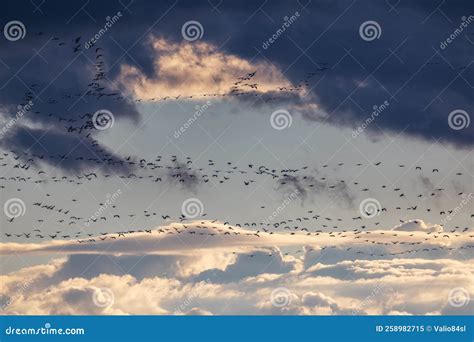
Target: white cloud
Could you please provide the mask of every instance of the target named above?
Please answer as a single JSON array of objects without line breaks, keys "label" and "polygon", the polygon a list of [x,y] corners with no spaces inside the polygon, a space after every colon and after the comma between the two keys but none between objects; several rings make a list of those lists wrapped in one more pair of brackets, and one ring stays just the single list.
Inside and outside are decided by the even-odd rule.
[{"label": "white cloud", "polygon": [[[134,66],[122,65],[119,79],[120,83],[137,98],[148,100],[169,97],[203,99],[211,97],[215,94],[227,94],[238,87],[238,93],[257,93],[262,94],[276,91],[280,88],[288,88],[292,86],[291,82],[287,79],[277,67],[265,61],[250,61],[236,55],[226,53],[210,43],[204,42],[196,42],[190,43],[185,41],[177,43],[162,38],[150,37],[150,43],[155,55],[153,75],[147,75]],[[239,78],[255,72],[255,76],[248,80],[244,80],[237,84]]]},{"label": "white cloud", "polygon": [[[0,254],[21,253],[65,255],[47,264],[24,268],[0,277],[1,303],[5,313],[36,314],[305,314],[416,314],[463,313],[469,310],[465,306],[458,308],[449,305],[448,296],[451,289],[461,287],[474,298],[474,265],[469,255],[472,238],[469,234],[431,233],[426,225],[418,224],[421,231],[385,230],[357,233],[349,232],[339,235],[324,233],[309,235],[305,232],[292,235],[283,232],[261,233],[257,237],[253,231],[209,221],[196,221],[183,224],[175,223],[159,227],[151,233],[137,233],[93,243],[79,243],[75,241],[52,241],[41,244],[24,244],[6,243],[0,244]],[[97,289],[109,289],[113,294],[113,304],[109,306],[96,306],[93,299]],[[286,288],[290,294],[288,305],[276,306],[271,302],[272,292],[277,288]],[[204,235],[192,234],[196,230]],[[405,253],[415,249],[419,252]],[[291,253],[282,253],[282,249]]]},{"label": "white cloud", "polygon": [[[271,233],[259,232],[258,237],[255,231],[234,227],[217,222],[205,221],[196,221],[185,224],[175,223],[155,228],[151,233],[135,233],[120,237],[112,233],[105,241],[101,241],[96,237],[94,242],[87,242],[79,243],[74,240],[59,240],[49,241],[41,244],[15,243],[0,243],[0,255],[32,253],[93,254],[101,253],[121,255],[143,253],[161,255],[174,255],[193,256],[200,251],[231,252],[244,252],[257,249],[268,251],[274,246],[285,247],[298,247],[305,246],[326,251],[332,248],[351,248],[345,254],[363,257],[369,253],[378,258],[385,250],[387,257],[405,255],[407,251],[418,249],[419,254],[425,249],[430,253],[435,247],[439,252],[450,253],[469,243],[472,239],[468,233],[444,233],[439,235],[431,234],[429,230],[423,228],[418,231],[395,231],[387,230],[367,231],[359,233],[347,232],[343,234],[315,233],[298,232],[293,235],[282,231]],[[371,248],[373,252],[376,247],[380,247],[380,253],[368,252]],[[114,241],[111,236],[117,237]]]},{"label": "white cloud", "polygon": [[[242,254],[227,262],[222,268],[231,281],[222,282],[211,278],[201,279],[192,274],[185,276],[178,269],[162,274],[138,278],[126,273],[121,275],[109,274],[100,266],[90,262],[89,268],[99,268],[86,278],[79,273],[65,276],[64,268],[70,268],[70,263],[64,259],[14,272],[1,278],[3,302],[8,302],[3,313],[36,314],[263,314],[418,314],[461,313],[467,310],[465,306],[456,308],[449,305],[448,296],[452,288],[463,287],[472,297],[474,293],[474,263],[445,259],[436,260],[414,259],[368,260],[343,261],[333,265],[316,264],[306,270],[298,266],[305,260],[275,258],[277,267],[267,266],[257,259],[254,266],[248,254]],[[113,294],[113,303],[109,306],[98,306],[93,303],[94,292],[98,289],[109,289]],[[281,287],[287,289],[291,298],[285,306],[272,305],[272,291]],[[210,269],[208,264],[193,265],[205,272]],[[142,264],[138,262],[136,267],[147,269],[148,263]],[[16,290],[27,281],[21,292]],[[167,264],[171,263],[165,259],[160,259]],[[176,256],[176,260],[180,260],[182,256]],[[280,254],[275,248],[273,253]]]},{"label": "white cloud", "polygon": [[443,231],[443,227],[437,224],[432,224],[426,223],[422,220],[418,219],[414,219],[416,220],[411,220],[403,223],[394,227],[393,230],[398,231],[403,231],[412,232],[416,231],[437,232],[441,232]]}]

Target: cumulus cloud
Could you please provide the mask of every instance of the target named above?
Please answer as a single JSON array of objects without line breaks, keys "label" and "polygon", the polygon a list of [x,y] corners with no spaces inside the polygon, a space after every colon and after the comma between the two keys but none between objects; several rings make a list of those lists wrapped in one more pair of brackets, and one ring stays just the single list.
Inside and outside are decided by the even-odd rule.
[{"label": "cumulus cloud", "polygon": [[282,255],[279,249],[275,248],[267,252],[259,251],[246,254],[239,254],[234,263],[228,265],[224,270],[216,269],[210,269],[203,272],[194,278],[195,280],[200,281],[206,280],[217,283],[222,283],[235,282],[250,276],[256,276],[262,273],[275,274],[285,274],[294,270],[298,262],[291,257],[286,260]]},{"label": "cumulus cloud", "polygon": [[403,223],[394,227],[393,230],[396,231],[415,232],[419,231],[432,232],[441,232],[443,231],[443,227],[437,224],[433,224],[425,223],[423,220],[417,219],[413,220],[411,220]]},{"label": "cumulus cloud", "polygon": [[332,312],[336,312],[338,310],[338,306],[335,300],[330,297],[329,297],[322,293],[308,292],[309,293],[305,293],[302,297],[302,303],[310,307],[328,307],[330,308]]},{"label": "cumulus cloud", "polygon": [[[276,66],[264,61],[252,62],[242,57],[224,52],[214,45],[207,42],[173,42],[165,39],[152,36],[150,42],[154,55],[154,73],[151,77],[146,75],[135,66],[127,65],[122,65],[118,81],[137,98],[148,99],[160,99],[165,97],[202,99],[214,94],[227,94],[233,91],[237,93],[265,93],[275,91],[279,88],[290,87],[291,83]],[[238,83],[240,78],[244,78],[255,72],[255,76]]]},{"label": "cumulus cloud", "polygon": [[[422,259],[365,260],[347,261],[332,265],[316,264],[307,270],[296,267],[291,270],[269,268],[257,261],[255,267],[251,266],[252,261],[245,253],[225,262],[226,273],[233,270],[240,275],[229,282],[215,282],[190,275],[184,276],[174,272],[137,278],[129,274],[110,274],[92,261],[87,267],[96,269],[93,277],[83,276],[78,272],[64,277],[64,268],[71,268],[66,259],[54,260],[47,264],[22,269],[1,277],[2,303],[2,313],[13,314],[190,314],[194,315],[209,314],[428,314],[461,314],[470,308],[468,302],[458,307],[452,305],[448,298],[453,288],[460,288],[471,298],[474,292],[473,282],[474,268],[471,263],[445,259],[429,261]],[[97,305],[97,291],[109,294],[108,301]],[[240,264],[244,264],[245,257],[250,269],[259,270],[242,275]],[[279,301],[274,300],[277,289],[281,296]],[[137,268],[146,268],[148,263],[142,265],[137,261]],[[344,276],[340,276],[343,269],[348,273]],[[280,259],[280,267],[285,264]],[[201,263],[202,269],[208,267]]]},{"label": "cumulus cloud", "polygon": [[[297,233],[293,235],[276,231],[272,234],[252,231],[211,221],[194,221],[161,226],[149,233],[134,233],[115,239],[92,243],[78,243],[74,241],[56,241],[39,244],[25,244],[5,243],[0,245],[0,254],[38,253],[51,255],[55,258],[46,264],[23,268],[0,277],[0,301],[3,313],[12,314],[178,314],[182,315],[259,314],[457,314],[466,312],[466,305],[456,307],[449,303],[450,290],[461,287],[468,296],[473,297],[474,265],[466,252],[456,260],[455,252],[464,247],[467,253],[472,238],[467,234],[435,234],[423,228],[418,231],[394,231],[390,229],[359,233],[347,232],[338,236],[328,233]],[[97,303],[97,293],[105,296],[108,301]],[[418,249],[417,253],[406,254],[406,249]],[[274,299],[277,288],[280,294],[279,302]],[[432,258],[425,258],[423,252],[425,248]],[[326,256],[333,251],[337,256]]]}]

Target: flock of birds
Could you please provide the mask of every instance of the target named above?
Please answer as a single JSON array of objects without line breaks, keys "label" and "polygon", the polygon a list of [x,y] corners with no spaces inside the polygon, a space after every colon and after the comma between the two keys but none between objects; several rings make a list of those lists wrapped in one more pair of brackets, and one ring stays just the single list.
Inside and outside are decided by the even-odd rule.
[{"label": "flock of birds", "polygon": [[[374,189],[373,185],[341,179],[334,179],[319,172],[315,172],[308,166],[291,169],[275,169],[256,164],[238,165],[230,161],[218,167],[215,161],[208,159],[206,167],[195,168],[190,157],[181,162],[176,155],[166,161],[161,155],[150,161],[144,159],[136,160],[130,156],[125,158],[126,163],[135,169],[134,173],[112,174],[99,171],[57,176],[53,170],[30,168],[33,164],[38,166],[44,158],[60,158],[60,156],[33,155],[26,152],[9,152],[0,154],[0,170],[5,167],[9,170],[22,169],[22,175],[6,177],[0,176],[0,191],[16,192],[29,191],[37,186],[59,183],[72,186],[85,185],[94,186],[103,183],[109,178],[117,177],[127,182],[175,183],[185,186],[218,186],[227,182],[235,182],[245,189],[251,190],[263,178],[273,179],[278,187],[286,186],[310,192],[315,187],[335,194],[352,186],[358,193],[386,190],[388,196],[400,198],[402,204],[391,207],[380,207],[375,218],[368,218],[361,214],[346,219],[319,214],[311,210],[302,216],[280,220],[263,220],[259,222],[223,222],[224,229],[213,225],[217,220],[209,221],[208,225],[192,223],[183,213],[176,214],[147,210],[140,212],[129,212],[114,202],[100,215],[88,217],[81,213],[80,199],[74,197],[58,202],[52,194],[45,192],[43,200],[33,202],[32,206],[55,218],[55,223],[44,219],[45,215],[37,219],[32,232],[4,233],[4,239],[73,240],[80,244],[114,240],[140,233],[175,235],[184,234],[209,237],[220,236],[224,237],[243,234],[258,238],[278,232],[286,232],[289,237],[302,234],[309,236],[323,236],[334,239],[352,237],[355,244],[359,242],[370,245],[392,245],[412,247],[406,250],[389,253],[369,252],[350,247],[345,250],[355,253],[381,257],[431,251],[450,251],[454,248],[449,246],[421,246],[428,241],[449,241],[471,231],[469,227],[454,226],[442,232],[426,232],[426,238],[408,242],[396,239],[399,233],[389,231],[381,234],[391,238],[388,243],[371,239],[371,230],[379,227],[385,213],[394,212],[411,217],[417,212],[424,211],[443,218],[453,213],[455,208],[440,210],[423,205],[421,200],[434,197],[439,199],[444,194],[457,197],[461,200],[466,197],[466,193],[440,188],[436,188],[415,195],[409,187],[388,186],[383,184]],[[99,231],[106,226],[134,227],[136,221],[149,223],[150,229],[123,229],[116,231]],[[352,165],[336,163],[320,165],[320,170],[329,169],[331,173],[346,166],[355,168],[366,166],[363,162]],[[255,208],[263,211],[262,218],[266,218],[275,208],[262,205]],[[53,232],[45,233],[41,228],[46,224],[64,227]],[[412,166],[414,174],[421,175],[424,170],[423,166]],[[437,174],[439,169],[428,169],[429,174]],[[474,245],[466,244],[458,249],[469,249]],[[376,162],[372,167],[383,167],[384,163]],[[166,224],[157,229],[153,229],[159,222]],[[6,221],[12,225],[16,218],[11,218]],[[243,228],[246,232],[237,231],[232,227]],[[336,248],[336,246],[325,246],[322,250]],[[407,168],[405,164],[397,164],[398,168]],[[463,177],[463,173],[457,172],[455,177]],[[209,214],[202,212],[200,216],[204,218]],[[97,208],[103,207],[105,203],[98,203]],[[413,201],[419,204],[408,204]]]},{"label": "flock of birds", "polygon": [[[468,243],[455,247],[448,245],[449,239],[461,237],[460,233],[453,230],[449,232],[424,232],[423,238],[418,234],[412,233],[408,235],[412,240],[404,241],[399,238],[403,234],[394,231],[380,232],[365,231],[357,228],[352,230],[332,231],[327,232],[320,229],[312,232],[307,228],[300,228],[296,226],[285,226],[285,229],[293,230],[289,235],[303,234],[307,236],[314,236],[332,239],[345,238],[354,240],[349,247],[336,245],[326,245],[312,248],[307,246],[303,250],[299,249],[294,251],[295,255],[306,252],[318,251],[322,253],[339,248],[346,252],[352,252],[355,256],[378,257],[384,258],[405,256],[416,253],[438,253],[442,256],[451,252],[461,253],[465,250],[471,250],[474,245]],[[276,232],[262,227],[256,231],[236,230],[243,226],[238,223],[233,226],[228,222],[224,222],[222,226],[212,226],[218,220],[175,224],[171,226],[164,226],[157,229],[134,229],[116,232],[101,232],[97,234],[80,231],[75,233],[60,235],[65,233],[61,230],[51,234],[42,234],[40,229],[34,229],[32,233],[24,233],[18,234],[4,233],[8,237],[14,236],[28,239],[33,235],[41,239],[48,237],[52,239],[60,238],[64,240],[74,238],[78,244],[111,241],[142,233],[152,234],[173,235],[187,234],[202,237],[204,242],[209,238],[218,236],[222,238],[241,235],[259,238],[266,234],[271,235]],[[396,247],[396,251],[385,250],[377,253],[376,247]],[[276,224],[290,224],[296,220],[289,219]],[[245,223],[244,226],[255,227],[257,223]],[[443,244],[436,244],[437,240],[442,240]],[[359,246],[371,246],[370,250]],[[248,257],[253,257],[256,255],[249,252]],[[470,234],[468,238],[473,239],[474,235]],[[273,256],[272,251],[267,256]],[[286,251],[285,256],[291,253]],[[235,250],[232,254],[238,254]],[[302,219],[297,217],[296,221]],[[467,232],[466,228],[463,233]]]},{"label": "flock of birds", "polygon": [[[248,96],[261,98],[266,102],[274,100],[283,94],[297,93],[310,86],[311,81],[327,68],[327,63],[321,63],[322,67],[308,74],[294,86],[277,88],[274,93],[258,93],[259,85],[255,80],[256,72],[252,72],[237,79],[230,91],[220,94],[199,94],[187,96],[165,96],[146,99],[131,99],[116,91],[110,91],[101,83],[107,79],[102,49],[94,46],[91,50],[95,53],[95,72],[85,92],[65,93],[60,97],[46,100],[52,111],[47,113],[36,108],[32,109],[33,114],[47,117],[55,121],[69,134],[77,134],[85,139],[89,139],[94,150],[88,155],[66,154],[42,154],[11,150],[0,153],[0,171],[4,170],[0,180],[0,192],[16,193],[58,183],[74,186],[87,184],[96,185],[110,178],[118,177],[126,182],[173,183],[186,187],[213,186],[236,181],[245,188],[253,189],[262,177],[275,180],[277,188],[296,189],[302,192],[321,191],[336,194],[347,192],[349,188],[358,193],[369,193],[374,190],[387,191],[386,196],[399,198],[402,203],[392,208],[382,207],[378,209],[380,218],[386,212],[400,212],[399,216],[414,216],[414,212],[426,211],[438,215],[440,219],[454,212],[454,208],[441,210],[423,205],[423,201],[431,197],[438,198],[448,191],[450,197],[464,198],[465,192],[435,188],[423,193],[413,194],[409,186],[402,187],[383,184],[374,189],[373,184],[366,184],[325,175],[324,170],[341,169],[345,167],[365,167],[364,162],[351,165],[343,163],[320,165],[316,173],[309,165],[293,169],[278,169],[255,163],[243,166],[229,161],[218,167],[216,162],[208,160],[205,167],[196,167],[191,157],[181,160],[175,155],[168,160],[164,157],[158,156],[151,160],[130,156],[119,159],[106,152],[93,137],[90,131],[96,129],[92,121],[93,113],[65,116],[54,113],[54,105],[61,101],[67,101],[85,96],[91,96],[99,100],[103,98],[129,102],[160,101],[209,97],[227,97]],[[330,217],[310,211],[304,216],[269,222],[225,222],[226,229],[205,226],[213,231],[203,231],[204,225],[188,225],[186,216],[147,210],[140,212],[130,212],[113,204],[106,213],[93,218],[80,213],[81,205],[79,198],[63,199],[59,200],[50,193],[45,193],[42,200],[32,203],[33,207],[46,212],[56,219],[55,223],[47,222],[42,218],[38,218],[31,232],[4,233],[3,239],[71,239],[83,244],[122,238],[134,233],[182,234],[214,236],[219,235],[225,236],[242,234],[231,227],[244,227],[255,231],[248,234],[258,238],[265,234],[272,234],[277,231],[288,231],[288,235],[302,234],[334,238],[351,236],[356,241],[363,241],[369,244],[387,244],[412,246],[408,250],[396,253],[413,253],[422,251],[452,249],[446,246],[425,248],[417,246],[430,239],[447,239],[470,231],[469,227],[454,226],[444,233],[428,233],[424,241],[403,242],[397,240],[397,233],[389,232],[394,241],[386,242],[371,240],[371,229],[380,225],[376,217],[366,222],[364,215],[354,216],[348,221],[340,217]],[[150,220],[154,227],[160,218],[167,223],[174,222],[182,226],[154,229],[123,229],[119,231],[94,233],[86,231],[90,227],[96,229],[119,222],[122,227],[131,227],[136,220]],[[94,171],[59,174],[42,165],[59,165],[64,162],[85,162],[96,167]],[[394,167],[412,169],[427,178],[440,172],[439,168],[427,169],[421,165],[411,166],[400,163]],[[58,37],[51,38],[61,46],[72,46],[73,53],[83,53],[80,35],[69,44]],[[31,84],[21,100],[26,103],[35,99],[39,84]],[[62,229],[47,233],[42,230],[45,223],[56,225]],[[274,209],[259,206],[267,214]],[[375,162],[372,167],[383,167],[383,162]],[[13,224],[16,218],[7,218],[6,223]],[[454,176],[464,178],[463,173],[457,172]],[[19,174],[5,176],[12,171]],[[460,248],[473,248],[471,244]],[[469,213],[471,220],[474,215]]]},{"label": "flock of birds", "polygon": [[[307,73],[294,85],[276,87],[273,91],[259,92],[260,84],[256,81],[257,71],[250,72],[245,75],[238,77],[229,89],[221,93],[205,93],[190,95],[164,96],[149,98],[137,98],[123,95],[120,91],[108,91],[109,82],[105,68],[103,49],[94,45],[89,50],[94,52],[94,59],[88,58],[88,51],[83,49],[82,36],[78,36],[70,41],[54,36],[49,39],[62,48],[71,49],[74,54],[82,54],[93,64],[95,71],[91,80],[86,86],[86,90],[75,93],[67,91],[58,98],[49,98],[46,102],[53,111],[47,114],[35,109],[31,112],[56,120],[60,124],[65,125],[64,129],[69,133],[83,133],[90,138],[90,131],[95,129],[92,120],[94,111],[80,115],[66,116],[54,113],[54,106],[63,100],[69,101],[88,97],[92,97],[99,100],[104,98],[119,101],[125,101],[129,103],[175,100],[187,100],[207,98],[221,98],[244,97],[254,98],[267,103],[281,98],[295,95],[310,87],[313,80],[328,68],[328,62],[320,62],[315,70]],[[41,84],[34,83],[27,85],[28,89],[21,100],[25,104],[34,99]],[[43,36],[44,32],[38,32],[37,36]]]}]

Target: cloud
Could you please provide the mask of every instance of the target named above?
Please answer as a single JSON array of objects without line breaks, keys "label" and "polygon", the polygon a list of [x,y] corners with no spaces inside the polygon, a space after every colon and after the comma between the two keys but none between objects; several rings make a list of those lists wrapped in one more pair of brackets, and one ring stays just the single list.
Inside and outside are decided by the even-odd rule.
[{"label": "cloud", "polygon": [[185,315],[199,316],[203,316],[212,315],[212,313],[201,308],[192,308],[192,309],[186,312]]},{"label": "cloud", "polygon": [[395,231],[416,232],[414,231],[436,232],[441,232],[443,231],[443,227],[437,224],[432,224],[426,223],[422,220],[418,219],[414,219],[416,220],[411,220],[403,223],[394,227],[393,230]]},{"label": "cloud", "polygon": [[[25,268],[0,276],[1,303],[5,313],[36,314],[293,314],[301,315],[316,314],[454,314],[465,312],[465,307],[454,307],[447,301],[451,289],[462,287],[472,298],[474,269],[467,254],[457,255],[459,249],[472,247],[470,235],[458,233],[449,235],[450,239],[425,231],[404,231],[380,230],[352,235],[348,232],[336,238],[325,232],[317,235],[274,233],[255,236],[255,232],[211,221],[195,221],[182,224],[174,223],[159,227],[151,233],[128,234],[116,240],[88,244],[64,241],[55,241],[42,244],[0,244],[1,254],[38,253],[64,257],[45,264]],[[105,306],[95,305],[94,298],[100,291],[113,294],[113,304]],[[277,305],[272,301],[273,291],[284,287],[285,305]],[[293,252],[305,245],[302,255]],[[414,248],[419,251],[407,255],[406,251]],[[176,236],[168,232],[186,231]],[[389,242],[395,238],[399,242],[395,245]],[[294,251],[289,255],[282,249]]]},{"label": "cloud", "polygon": [[[172,274],[176,276],[180,275],[180,265],[185,264],[189,264],[190,258],[173,256],[151,255],[128,255],[118,256],[103,254],[73,254],[68,257],[59,271],[55,273],[53,281],[59,281],[75,277],[79,274],[83,278],[88,279],[92,279],[102,274],[107,274],[120,276],[128,274],[139,280],[148,277],[158,276],[168,274]],[[136,267],[137,263],[140,263],[140,267]]]},{"label": "cloud", "polygon": [[[61,142],[63,130],[69,125],[63,121],[58,126],[58,115],[67,120],[77,120],[78,116],[104,108],[111,110],[117,119],[128,118],[137,123],[139,116],[134,104],[121,97],[121,90],[127,90],[139,97],[157,98],[195,93],[198,99],[205,93],[228,92],[237,78],[257,70],[256,79],[261,87],[255,90],[248,85],[242,88],[252,98],[260,93],[275,97],[275,105],[295,110],[308,120],[354,129],[370,117],[373,106],[389,101],[391,105],[363,132],[374,138],[389,132],[430,142],[434,139],[462,148],[470,148],[474,143],[474,124],[459,130],[451,129],[448,123],[448,114],[458,108],[468,112],[472,105],[470,78],[472,71],[471,54],[463,38],[445,49],[435,51],[433,47],[439,47],[441,38],[452,32],[452,25],[442,16],[429,16],[434,9],[430,3],[411,6],[404,17],[403,26],[395,16],[382,23],[383,38],[369,44],[358,36],[358,28],[365,19],[367,6],[357,3],[349,6],[341,0],[329,4],[311,3],[307,9],[315,15],[302,15],[287,32],[267,49],[256,54],[256,49],[275,32],[275,23],[259,18],[264,14],[251,15],[254,10],[242,4],[226,4],[226,16],[209,15],[208,6],[178,4],[171,9],[167,3],[156,3],[145,8],[134,4],[134,15],[126,15],[99,41],[107,71],[107,79],[100,85],[115,96],[98,96],[97,91],[88,88],[96,70],[94,48],[75,54],[69,43],[81,32],[84,40],[97,34],[98,24],[92,23],[87,16],[78,15],[66,4],[56,4],[43,13],[42,20],[34,13],[25,13],[23,6],[17,3],[9,4],[5,11],[19,14],[32,30],[23,40],[2,45],[0,50],[5,68],[0,68],[3,89],[0,96],[0,104],[5,109],[1,116],[7,121],[15,116],[15,108],[31,96],[35,98],[34,110],[21,119],[3,147],[10,149],[21,143],[21,132],[28,120],[50,140]],[[189,10],[198,17],[206,32],[202,40],[191,43],[185,42],[176,26],[189,20]],[[88,4],[87,11],[103,18],[111,15],[111,9],[121,9],[116,3]],[[278,3],[265,6],[276,17],[282,18],[298,9],[294,4]],[[467,13],[468,7],[466,0],[459,6],[444,4],[441,8],[448,18],[459,18]],[[308,93],[303,97],[277,91],[278,87],[303,84]],[[311,36],[307,32],[323,32],[317,45],[301,54],[299,50],[311,46]],[[63,155],[68,152],[61,143],[51,144],[50,153]],[[59,26],[57,18],[66,15],[74,18],[67,27]],[[160,25],[155,25],[155,13],[167,13],[172,10],[172,15],[163,17]],[[329,20],[344,15],[346,9],[350,9],[343,19],[335,21],[331,30],[325,30]],[[384,4],[373,4],[373,13],[385,13]],[[309,72],[317,74],[307,86],[303,81]],[[335,40],[351,48],[348,55]],[[95,163],[78,163],[82,167],[95,168]],[[113,85],[116,79],[122,84],[119,90]],[[242,17],[252,17],[249,22],[242,23]],[[57,34],[60,41],[52,40]],[[78,120],[79,127],[86,123]],[[413,20],[422,17],[427,21]]]},{"label": "cloud", "polygon": [[[111,112],[116,122],[124,119],[136,124],[139,120],[139,115],[134,103],[122,97],[120,92],[106,76],[97,79],[97,63],[106,61],[97,59],[93,49],[75,54],[69,42],[73,38],[62,36],[58,42],[43,36],[32,35],[27,40],[20,43],[22,47],[17,46],[13,54],[7,47],[2,46],[2,61],[10,67],[0,69],[2,81],[0,96],[0,128],[2,132],[0,147],[8,151],[12,150],[20,154],[20,161],[26,162],[32,155],[43,156],[39,163],[49,165],[70,172],[87,169],[106,169],[110,172],[120,172],[127,169],[121,162],[122,158],[113,151],[108,150],[97,138],[103,132],[94,128],[91,118],[96,111],[105,109]],[[23,115],[19,116],[18,106],[24,106]],[[41,51],[41,55],[31,55],[31,50]],[[74,33],[62,30],[65,35]],[[16,74],[22,70],[21,78]],[[59,42],[66,44],[58,46]]]},{"label": "cloud", "polygon": [[246,254],[239,254],[234,263],[228,264],[226,268],[222,270],[218,269],[210,269],[201,273],[194,278],[195,281],[202,281],[206,280],[215,283],[223,283],[236,282],[251,276],[256,276],[262,273],[271,274],[285,274],[294,270],[297,264],[297,260],[290,260],[284,259],[279,249],[274,248],[267,251],[257,251]]},{"label": "cloud", "polygon": [[454,252],[457,248],[465,249],[470,248],[471,239],[468,233],[453,234],[449,233],[442,236],[429,235],[429,231],[423,230],[414,232],[410,231],[398,231],[394,233],[389,230],[366,231],[362,233],[348,232],[336,235],[331,233],[315,232],[302,232],[288,233],[279,231],[271,232],[258,232],[227,225],[219,222],[205,221],[194,221],[185,223],[173,223],[153,229],[150,233],[144,232],[126,233],[124,237],[111,233],[103,242],[96,236],[91,243],[87,239],[80,242],[74,240],[53,240],[43,243],[0,243],[0,255],[6,255],[14,253],[45,254],[55,253],[68,254],[91,254],[104,253],[117,255],[143,253],[162,255],[190,255],[203,250],[226,251],[245,251],[259,249],[266,250],[274,246],[285,247],[292,247],[311,246],[318,249],[351,248],[346,253],[352,255],[360,251],[364,256],[364,251],[367,246],[377,246],[384,247],[386,256],[404,255],[409,252],[436,251]]},{"label": "cloud", "polygon": [[[92,138],[77,134],[68,134],[56,128],[31,128],[25,125],[20,126],[11,129],[0,141],[0,147],[8,149],[13,145],[15,149],[11,153],[17,155],[23,163],[35,165],[40,169],[42,163],[51,165],[62,169],[66,172],[74,174],[79,171],[94,169],[101,169],[105,172],[119,173],[123,173],[130,170],[130,166],[124,163],[122,157],[112,152]],[[42,156],[41,158],[31,158],[33,155]]]},{"label": "cloud", "polygon": [[[416,275],[421,276],[431,274],[438,274],[444,271],[447,273],[453,272],[457,274],[462,274],[463,270],[468,270],[472,267],[463,264],[462,262],[448,259],[436,260],[438,261],[415,258],[414,259],[392,260],[365,260],[343,261],[337,263],[333,265],[321,264],[317,264],[307,269],[307,273],[319,276],[328,276],[333,278],[358,280],[361,279],[380,279],[387,276],[401,277],[407,275]],[[392,267],[396,262],[397,268]]]},{"label": "cloud", "polygon": [[[123,87],[132,93],[136,98],[148,100],[152,99],[171,98],[200,99],[211,97],[215,94],[244,93],[262,94],[275,91],[279,88],[291,88],[291,83],[277,67],[264,61],[251,61],[233,54],[226,53],[211,43],[205,42],[176,42],[152,36],[150,40],[154,57],[154,74],[150,76],[146,75],[135,66],[127,65],[122,65],[119,80]],[[239,81],[240,77],[249,79]],[[256,76],[248,76],[254,72]]]},{"label": "cloud", "polygon": [[[472,297],[474,290],[472,283],[474,268],[472,263],[446,259],[433,260],[415,259],[369,260],[346,261],[335,264],[316,264],[307,270],[300,268],[282,269],[286,264],[280,260],[277,268],[268,268],[257,260],[255,268],[247,254],[239,254],[234,261],[228,260],[224,267],[226,273],[237,273],[234,277],[228,274],[232,281],[217,282],[196,278],[194,274],[182,275],[173,272],[137,278],[129,274],[111,274],[103,269],[101,265],[91,262],[86,266],[93,269],[91,277],[82,275],[80,270],[65,277],[65,269],[72,269],[67,259],[52,260],[49,264],[25,268],[0,277],[2,294],[2,313],[11,314],[301,314],[441,314],[460,314],[469,309],[469,302],[457,308],[449,303],[449,293],[454,288],[461,288]],[[109,295],[107,305],[98,305],[94,299],[100,291]],[[276,302],[271,298],[277,288],[283,300]],[[137,259],[136,267],[146,269],[150,263],[141,264]],[[167,263],[166,259],[155,259],[155,263]],[[249,264],[249,273],[242,268],[245,263]],[[348,272],[344,277],[341,273],[344,269]],[[317,272],[326,269],[325,273]]]}]

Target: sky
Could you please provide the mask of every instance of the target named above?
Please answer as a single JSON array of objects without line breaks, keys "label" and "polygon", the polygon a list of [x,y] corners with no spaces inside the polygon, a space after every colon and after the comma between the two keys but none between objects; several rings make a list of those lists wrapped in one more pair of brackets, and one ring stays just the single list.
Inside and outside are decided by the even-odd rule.
[{"label": "sky", "polygon": [[0,197],[1,201],[0,280],[2,314],[112,314],[259,315],[472,314],[473,310],[474,167],[472,110],[474,30],[473,6],[469,1],[441,2],[375,1],[165,1],[39,2],[31,1],[7,2],[0,16],[3,29],[0,39]]}]

